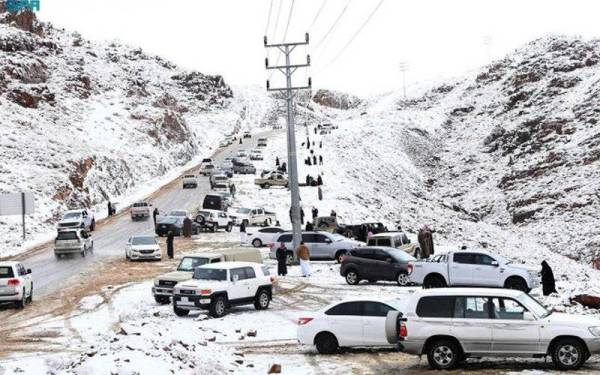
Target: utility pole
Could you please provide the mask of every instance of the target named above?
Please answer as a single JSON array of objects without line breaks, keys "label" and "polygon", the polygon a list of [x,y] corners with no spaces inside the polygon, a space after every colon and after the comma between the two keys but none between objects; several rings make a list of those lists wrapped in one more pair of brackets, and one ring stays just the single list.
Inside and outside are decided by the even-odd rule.
[{"label": "utility pole", "polygon": [[403,88],[403,96],[405,100],[407,98],[406,89],[406,72],[408,69],[408,63],[404,61],[403,61],[399,63],[399,68],[402,74]]},{"label": "utility pole", "polygon": [[272,91],[285,92],[287,104],[287,135],[288,157],[288,178],[291,195],[291,214],[293,234],[293,250],[297,249],[300,244],[302,236],[301,231],[300,198],[299,190],[296,146],[295,133],[294,110],[294,96],[296,91],[300,90],[311,89],[311,78],[309,77],[307,86],[295,87],[292,84],[292,76],[297,69],[302,68],[306,68],[310,66],[310,56],[307,55],[305,64],[292,64],[290,56],[296,47],[309,44],[309,36],[306,32],[304,42],[288,43],[269,44],[266,35],[264,38],[264,44],[265,48],[276,48],[285,55],[285,65],[269,66],[269,60],[265,57],[265,66],[267,70],[278,70],[286,76],[286,87],[282,88],[271,88],[269,80],[266,83],[267,91]]}]

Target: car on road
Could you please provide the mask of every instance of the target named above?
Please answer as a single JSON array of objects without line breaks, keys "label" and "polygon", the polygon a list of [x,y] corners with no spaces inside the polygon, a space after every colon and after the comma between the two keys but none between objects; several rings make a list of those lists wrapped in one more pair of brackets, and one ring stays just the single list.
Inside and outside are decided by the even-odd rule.
[{"label": "car on road", "polygon": [[252,163],[248,162],[239,161],[235,163],[233,169],[235,173],[242,174],[254,174],[256,173],[256,169],[254,165]]},{"label": "car on road", "polygon": [[416,258],[420,258],[420,249],[417,244],[413,244],[406,234],[402,232],[385,232],[376,234],[367,239],[367,246],[375,246],[392,247],[400,249],[413,256]]},{"label": "car on road", "polygon": [[215,192],[215,194],[221,196],[225,201],[226,207],[230,207],[233,202],[233,197],[229,191],[217,191],[219,192]]},{"label": "car on road", "polygon": [[135,202],[131,207],[130,211],[131,219],[135,221],[135,220],[140,219],[144,219],[149,217],[151,213],[150,210],[151,204],[145,201],[138,201],[140,202]]},{"label": "car on road", "polygon": [[408,264],[416,259],[402,250],[390,247],[377,247],[368,246],[352,249],[342,260],[340,270],[340,275],[344,277],[346,281],[349,285],[356,285],[362,280],[368,280],[369,282],[384,281],[395,281],[401,286],[407,286],[410,282],[408,275]]},{"label": "car on road", "polygon": [[150,235],[137,235],[129,238],[125,250],[125,255],[127,260],[162,260],[162,255],[160,247],[155,237]]},{"label": "car on road", "polygon": [[220,174],[214,174],[211,176],[210,177],[210,181],[212,184],[223,183],[228,185],[229,187],[230,181],[230,177],[223,173],[218,173]]},{"label": "car on road", "polygon": [[221,164],[220,169],[220,171],[229,178],[232,178],[234,173],[234,169],[233,168],[234,166],[232,162],[230,161],[225,161]]},{"label": "car on road", "polygon": [[210,163],[205,163],[207,164],[202,164],[200,168],[199,174],[205,176],[210,176],[214,172],[216,168],[214,164]]},{"label": "car on road", "polygon": [[252,136],[250,132],[244,132],[243,134],[243,138],[251,138]]},{"label": "car on road", "polygon": [[236,154],[236,158],[239,159],[245,159],[249,157],[249,151],[247,150],[238,150]]},{"label": "car on road", "polygon": [[212,189],[215,192],[228,192],[230,191],[229,186],[227,183],[219,182],[218,183],[214,183]]},{"label": "car on road", "polygon": [[80,254],[85,257],[89,251],[93,251],[94,243],[91,235],[85,229],[70,229],[66,230],[57,231],[57,236],[54,242],[54,253],[57,258],[59,258],[65,255]]},{"label": "car on road", "polygon": [[280,227],[272,226],[267,227],[246,227],[246,233],[247,243],[257,248],[267,245],[273,241],[275,236],[285,231],[285,230]]},{"label": "car on road", "polygon": [[201,165],[206,164],[211,164],[213,163],[213,159],[211,158],[204,158],[203,160],[202,158]]},{"label": "car on road", "polygon": [[198,186],[198,180],[196,176],[192,174],[187,174],[189,175],[184,175],[182,178],[182,185],[183,189],[190,188],[197,188]]},{"label": "car on road", "polygon": [[[313,231],[302,232],[302,240],[309,249],[311,260],[335,260],[340,263],[349,250],[355,248],[359,247],[363,244],[354,240],[349,239],[338,234],[334,234],[327,232]],[[292,250],[292,232],[284,232],[274,237],[274,241],[268,245],[271,250],[269,256],[272,259],[276,259],[275,253],[279,244],[283,242],[288,250],[288,263],[292,261],[294,256]]]},{"label": "car on road", "polygon": [[195,268],[193,278],[175,285],[173,295],[173,305],[174,313],[178,316],[187,316],[191,310],[207,309],[212,317],[221,317],[226,314],[227,310],[233,306],[253,304],[257,310],[267,309],[272,298],[273,284],[276,280],[275,276],[271,276],[268,267],[258,263],[242,262],[226,262],[222,263],[210,264]]},{"label": "car on road", "polygon": [[233,227],[233,220],[228,216],[226,212],[222,211],[204,209],[206,210],[200,210],[196,213],[195,222],[201,227],[199,228],[209,230],[215,232],[219,229],[224,229],[228,232],[231,232]]},{"label": "car on road", "polygon": [[390,300],[371,298],[364,298],[360,299],[351,299],[331,304],[314,313],[305,313],[298,319],[297,339],[301,345],[315,345],[317,350],[321,354],[333,354],[341,348],[354,347],[388,347],[392,345],[386,340],[385,327],[387,314],[391,311],[401,311],[404,304],[403,300],[398,299]]},{"label": "car on road", "polygon": [[207,194],[203,201],[202,208],[205,209],[221,211],[226,211],[228,207],[225,197],[221,195],[214,193],[216,194]]},{"label": "car on road", "polygon": [[425,288],[437,288],[449,286],[462,286],[495,287],[515,289],[527,292],[541,285],[541,276],[540,269],[515,264],[499,255],[484,251],[452,251],[435,257],[435,261],[422,260],[411,262],[409,266],[409,277],[411,282],[421,285]]},{"label": "car on road", "polygon": [[95,219],[94,214],[86,209],[78,209],[76,210],[70,210],[65,212],[61,220],[57,223],[57,229],[59,230],[77,228],[85,229],[89,231],[95,231]]},{"label": "car on road", "polygon": [[288,180],[286,176],[281,173],[275,172],[263,177],[255,179],[254,183],[264,189],[270,188],[272,186],[288,187]]},{"label": "car on road", "polygon": [[249,160],[256,160],[260,161],[264,160],[264,158],[261,150],[251,150],[249,158],[251,159]]},{"label": "car on road", "polygon": [[257,142],[257,147],[266,147],[267,145],[267,138],[259,138]]},{"label": "car on road", "polygon": [[581,367],[591,355],[600,354],[600,321],[597,317],[574,315],[549,311],[539,302],[524,292],[506,289],[474,288],[444,288],[417,291],[408,298],[401,315],[391,311],[386,318],[386,335],[388,342],[396,344],[399,350],[409,354],[426,356],[431,367],[435,369],[452,369],[470,357],[524,357],[543,358],[550,357],[557,370],[575,370]]},{"label": "car on road", "polygon": [[33,300],[33,282],[31,269],[26,269],[22,263],[14,261],[5,261],[0,263],[0,303],[12,302],[19,308],[23,308]]},{"label": "car on road", "polygon": [[[155,228],[155,233],[160,237],[168,235],[168,231],[172,231],[174,236],[180,236],[183,234],[183,230],[184,220],[186,216],[163,216],[157,218],[157,222]],[[200,226],[192,220],[192,234],[196,235],[200,233]]]},{"label": "car on road", "polygon": [[152,288],[152,293],[156,302],[160,304],[169,304],[173,292],[173,288],[177,283],[191,279],[193,277],[194,269],[202,265],[215,263],[239,261],[258,263],[262,263],[262,257],[260,253],[257,249],[237,249],[224,249],[218,252],[202,252],[184,256],[180,262],[176,270],[159,276],[154,279],[154,285]]},{"label": "car on road", "polygon": [[230,215],[233,220],[235,225],[239,225],[244,222],[246,226],[262,225],[267,226],[273,224],[277,222],[277,218],[275,213],[267,211],[263,207],[249,208],[241,207],[236,209],[234,213]]}]

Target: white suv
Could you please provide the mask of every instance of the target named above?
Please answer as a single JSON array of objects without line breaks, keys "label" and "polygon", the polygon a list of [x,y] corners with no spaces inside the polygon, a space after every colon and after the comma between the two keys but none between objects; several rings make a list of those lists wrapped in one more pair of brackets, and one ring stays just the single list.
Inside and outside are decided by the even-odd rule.
[{"label": "white suv", "polygon": [[231,232],[233,227],[233,221],[226,212],[222,211],[206,209],[201,209],[196,214],[195,220],[201,227],[201,229],[207,229],[215,233],[218,229],[224,229],[228,232]]},{"label": "white suv", "polygon": [[261,264],[246,262],[225,262],[205,265],[195,268],[193,278],[175,285],[173,295],[173,306],[176,316],[187,316],[190,310],[208,309],[212,317],[219,317],[225,315],[227,308],[237,305],[253,304],[257,310],[268,309],[272,296],[272,288],[276,278],[271,276],[267,267]]},{"label": "white suv", "polygon": [[95,231],[95,221],[94,214],[90,212],[86,209],[79,209],[77,210],[71,210],[65,212],[62,219],[58,222],[57,226],[58,230],[69,229],[74,229],[78,228],[85,229],[89,231]]},{"label": "white suv", "polygon": [[33,283],[30,269],[26,269],[21,263],[12,261],[0,262],[0,303],[7,302],[14,302],[18,308],[24,308],[26,304],[32,301],[33,297]]},{"label": "white suv", "polygon": [[591,355],[600,353],[600,320],[590,316],[580,316],[551,312],[526,293],[517,290],[477,288],[445,288],[416,291],[409,299],[403,313],[389,312],[386,321],[386,334],[388,342],[397,344],[399,349],[409,354],[426,355],[430,366],[436,369],[450,369],[470,357],[528,357],[541,358],[549,356],[558,370],[573,370],[581,367]]}]

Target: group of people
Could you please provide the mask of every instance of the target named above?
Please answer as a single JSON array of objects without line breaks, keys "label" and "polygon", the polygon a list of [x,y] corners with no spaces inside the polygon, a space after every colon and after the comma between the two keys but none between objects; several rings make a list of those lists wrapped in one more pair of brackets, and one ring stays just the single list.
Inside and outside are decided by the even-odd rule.
[{"label": "group of people", "polygon": [[[300,266],[303,277],[311,277],[310,256],[310,250],[307,245],[303,242],[301,242],[299,247],[296,249],[295,253],[299,261]],[[285,245],[282,241],[276,251],[276,257],[278,265],[278,276],[287,276],[288,250]]]}]

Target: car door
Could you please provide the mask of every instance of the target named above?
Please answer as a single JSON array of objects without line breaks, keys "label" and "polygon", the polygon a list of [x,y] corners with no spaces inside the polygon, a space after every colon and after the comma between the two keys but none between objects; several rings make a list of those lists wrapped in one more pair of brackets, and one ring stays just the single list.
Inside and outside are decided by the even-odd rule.
[{"label": "car door", "polygon": [[32,283],[32,278],[30,274],[29,275],[27,271],[23,264],[19,263],[17,266],[18,273],[20,278],[23,282],[25,286],[26,294],[29,295],[31,291]]},{"label": "car door", "polygon": [[393,258],[382,249],[374,249],[372,257],[367,266],[368,272],[373,280],[387,280],[394,279],[394,276],[390,275],[393,268],[393,264],[386,260]]},{"label": "car door", "polygon": [[358,301],[351,301],[338,304],[325,312],[328,327],[335,336],[338,341],[339,346],[360,346],[363,342],[363,329],[362,302]]},{"label": "car door", "polygon": [[332,244],[331,240],[323,234],[317,233],[312,234],[308,234],[307,236],[309,240],[309,247],[311,254],[311,258],[317,258],[321,259],[325,258],[329,258],[330,248]]},{"label": "car door", "polygon": [[481,353],[483,354],[492,352],[492,333],[494,321],[491,317],[491,299],[487,297],[473,296],[455,297],[454,310],[454,315],[452,321],[451,333],[456,337],[458,337],[465,351],[469,353]]},{"label": "car door", "polygon": [[245,278],[244,282],[246,286],[246,293],[245,297],[250,298],[255,296],[258,289],[258,283],[256,274],[255,270],[251,267],[246,267],[244,268],[245,274]]},{"label": "car door", "polygon": [[242,267],[238,268],[234,268],[230,270],[230,279],[231,284],[228,290],[228,298],[233,301],[241,299],[246,297],[248,288],[246,281],[245,283],[246,274],[245,269]]},{"label": "car door", "polygon": [[472,278],[474,283],[477,285],[486,286],[499,286],[501,273],[503,270],[495,259],[490,256],[486,254],[474,254],[474,260],[475,266],[473,269],[473,274]]},{"label": "car door", "polygon": [[453,254],[452,261],[449,268],[449,275],[448,275],[451,285],[472,285],[474,267],[476,267],[474,258],[474,254],[465,252],[457,252]]},{"label": "car door", "polygon": [[363,345],[374,346],[385,346],[389,345],[386,338],[385,325],[386,318],[389,311],[394,311],[394,308],[384,303],[373,301],[365,301],[363,304]]},{"label": "car door", "polygon": [[[509,298],[492,298],[493,317],[494,319],[492,337],[492,350],[497,354],[513,354],[515,355],[543,353],[540,343],[540,322],[536,320],[533,314],[525,314],[530,312],[516,300]],[[526,315],[530,315],[534,320],[526,320]]]}]

